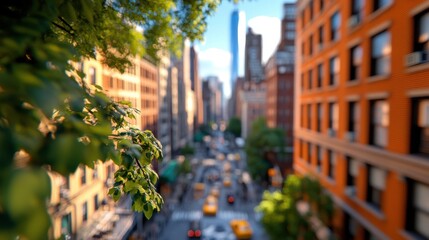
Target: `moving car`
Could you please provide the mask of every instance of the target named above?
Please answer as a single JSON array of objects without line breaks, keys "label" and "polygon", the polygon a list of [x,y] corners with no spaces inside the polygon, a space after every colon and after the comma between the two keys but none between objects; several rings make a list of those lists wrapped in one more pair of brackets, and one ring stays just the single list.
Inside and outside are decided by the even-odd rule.
[{"label": "moving car", "polygon": [[204,202],[203,209],[204,216],[205,215],[216,215],[217,213],[218,204],[217,200],[218,199],[213,196],[209,195]]},{"label": "moving car", "polygon": [[231,178],[227,176],[225,176],[223,182],[224,186],[226,187],[230,187],[232,185]]},{"label": "moving car", "polygon": [[235,219],[230,221],[230,225],[237,239],[251,239],[253,233],[250,225],[248,221],[247,220],[243,220]]},{"label": "moving car", "polygon": [[235,199],[234,195],[230,193],[231,194],[227,194],[226,199],[227,197],[227,201],[230,205],[234,204],[235,200]]},{"label": "moving car", "polygon": [[200,221],[199,220],[195,220],[190,222],[189,227],[187,234],[188,238],[191,239],[198,239],[202,237],[202,233]]}]

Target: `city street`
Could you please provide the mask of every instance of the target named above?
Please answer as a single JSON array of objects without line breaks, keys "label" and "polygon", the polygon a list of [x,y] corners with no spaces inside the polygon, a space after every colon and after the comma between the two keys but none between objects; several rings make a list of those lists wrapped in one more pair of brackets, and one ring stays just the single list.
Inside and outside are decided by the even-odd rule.
[{"label": "city street", "polygon": [[[160,233],[158,239],[166,240],[173,239],[188,239],[187,232],[191,221],[199,221],[201,225],[202,235],[202,239],[236,239],[229,224],[230,220],[235,219],[242,219],[246,220],[250,223],[253,233],[253,239],[268,239],[257,220],[258,216],[254,209],[258,202],[252,183],[247,176],[243,178],[248,182],[243,183],[242,178],[249,175],[241,169],[244,165],[239,161],[244,161],[242,152],[238,160],[233,159],[237,150],[225,151],[225,146],[222,145],[222,135],[215,140],[209,155],[217,157],[215,158],[208,158],[207,153],[200,149],[196,149],[196,157],[199,163],[192,181],[188,184],[183,196],[182,201],[170,206],[172,210],[170,217],[166,225]],[[204,201],[214,187],[220,189],[218,200],[218,208],[215,216],[207,216],[203,214],[203,207]],[[197,182],[204,184],[204,188],[198,196],[194,196],[194,191],[192,187]],[[223,181],[230,171],[231,181],[231,186],[224,186]],[[235,199],[234,205],[227,202],[227,194],[232,194]],[[222,154],[219,150],[223,151],[227,154]],[[211,181],[211,176],[215,179]]]}]

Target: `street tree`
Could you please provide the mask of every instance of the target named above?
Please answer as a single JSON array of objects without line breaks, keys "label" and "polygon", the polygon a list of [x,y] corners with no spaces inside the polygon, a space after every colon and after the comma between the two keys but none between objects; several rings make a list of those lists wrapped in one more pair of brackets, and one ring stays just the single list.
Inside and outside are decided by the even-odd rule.
[{"label": "street tree", "polygon": [[74,172],[80,164],[92,167],[98,159],[102,162],[112,159],[120,168],[115,174],[115,186],[108,191],[115,201],[125,194],[130,194],[133,200],[132,209],[144,213],[148,218],[161,207],[163,200],[155,190],[155,184],[158,178],[150,164],[153,159],[162,159],[162,147],[151,132],[134,128],[128,123],[139,112],[127,102],[116,102],[107,96],[101,87],[86,84],[82,72],[74,68],[74,64],[82,59],[97,59],[109,67],[123,72],[131,63],[129,59],[137,54],[148,56],[156,62],[159,57],[158,53],[166,49],[178,54],[183,39],[200,40],[206,27],[206,20],[220,4],[220,0],[157,0],[141,1],[121,0],[117,1],[95,0],[36,0],[32,1],[18,0],[5,0],[0,5],[0,233],[0,239],[15,239],[17,235],[22,239],[47,239],[50,222],[47,206],[51,185],[47,171],[54,171],[65,176]]},{"label": "street tree", "polygon": [[252,178],[258,181],[262,181],[267,179],[267,172],[269,168],[273,165],[276,159],[281,159],[285,145],[284,140],[284,133],[281,129],[277,128],[271,128],[266,125],[266,120],[263,118],[257,118],[253,123],[245,142],[245,150],[248,164],[247,164],[250,175],[251,174]]},{"label": "street tree", "polygon": [[237,117],[232,117],[229,121],[227,126],[226,131],[227,132],[231,133],[234,137],[240,137],[241,135],[241,120]]},{"label": "street tree", "polygon": [[[272,192],[264,192],[262,201],[255,209],[262,213],[262,217],[261,222],[271,240],[319,239],[323,234],[327,234],[326,227],[330,224],[334,211],[332,199],[323,189],[318,181],[308,176],[301,177],[294,175],[289,175],[285,182],[283,189]],[[327,239],[326,235],[321,239]]]}]

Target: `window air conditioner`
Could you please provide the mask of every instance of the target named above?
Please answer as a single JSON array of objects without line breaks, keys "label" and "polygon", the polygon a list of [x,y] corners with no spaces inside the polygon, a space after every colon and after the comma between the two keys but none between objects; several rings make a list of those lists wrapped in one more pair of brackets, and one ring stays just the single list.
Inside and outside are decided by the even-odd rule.
[{"label": "window air conditioner", "polygon": [[422,58],[422,52],[418,51],[419,52],[414,52],[406,55],[405,62],[405,64],[407,67],[415,65],[421,63],[423,59]]},{"label": "window air conditioner", "polygon": [[351,16],[348,20],[348,27],[351,28],[355,27],[359,22],[359,18],[358,15],[355,15]]},{"label": "window air conditioner", "polygon": [[348,131],[350,132],[346,132],[345,137],[345,139],[350,142],[356,141],[355,140],[355,132]]},{"label": "window air conditioner", "polygon": [[345,190],[345,194],[349,196],[355,196],[356,194],[356,187],[354,186],[347,186]]},{"label": "window air conditioner", "polygon": [[335,137],[336,133],[337,132],[333,129],[328,129],[328,136],[331,137]]}]

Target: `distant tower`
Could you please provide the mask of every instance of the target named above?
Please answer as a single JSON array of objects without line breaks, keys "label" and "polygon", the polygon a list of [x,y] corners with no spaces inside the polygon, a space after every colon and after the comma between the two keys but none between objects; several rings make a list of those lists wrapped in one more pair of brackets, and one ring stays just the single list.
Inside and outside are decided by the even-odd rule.
[{"label": "distant tower", "polygon": [[239,11],[237,7],[232,13],[231,17],[230,36],[230,45],[232,57],[231,70],[231,74],[230,89],[233,89],[237,78],[239,74],[240,62],[240,56],[243,57],[244,46],[246,25],[245,13],[243,11]]}]

